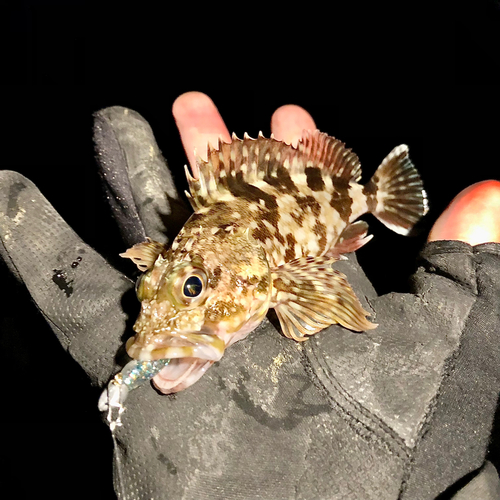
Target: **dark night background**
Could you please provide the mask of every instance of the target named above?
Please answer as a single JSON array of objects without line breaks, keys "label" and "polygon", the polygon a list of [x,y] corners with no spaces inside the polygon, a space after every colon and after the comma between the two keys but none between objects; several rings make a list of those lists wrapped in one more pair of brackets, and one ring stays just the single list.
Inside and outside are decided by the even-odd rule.
[{"label": "dark night background", "polygon": [[[280,104],[298,103],[311,113],[319,129],[344,140],[361,158],[365,183],[385,156],[395,146],[403,142],[410,146],[410,156],[423,177],[431,208],[416,238],[404,238],[391,232],[372,217],[366,217],[375,236],[371,243],[358,252],[358,259],[380,293],[407,290],[407,280],[415,265],[415,258],[436,218],[459,191],[477,181],[500,177],[498,85],[491,85],[498,65],[498,37],[499,3],[485,2],[485,16],[458,10],[452,48],[448,47],[443,64],[452,68],[441,82],[429,69],[402,65],[403,76],[394,91],[383,85],[383,78],[372,82],[356,77],[358,85],[347,92],[335,83],[344,83],[342,73],[311,80],[306,79],[309,89],[297,83],[296,90],[280,90],[280,81],[288,79],[285,64],[283,77],[274,70],[259,80],[248,80],[249,88],[240,87],[231,81],[247,83],[245,70],[231,80],[229,71],[217,72],[217,57],[189,83],[182,82],[164,58],[141,81],[124,87],[129,77],[124,67],[103,65],[103,58],[89,41],[88,27],[84,19],[74,25],[61,23],[60,4],[47,2],[21,3],[6,16],[8,49],[3,58],[2,122],[0,168],[18,171],[32,180],[82,239],[105,256],[114,266],[122,266],[118,253],[125,250],[99,185],[92,141],[92,113],[110,105],[128,106],[143,115],[148,121],[181,189],[185,187],[182,168],[186,160],[170,110],[175,97],[191,89],[206,92],[215,101],[231,133],[257,135],[259,129],[269,136],[271,114]],[[0,349],[3,355],[4,372],[1,423],[7,446],[2,445],[0,476],[18,489],[15,498],[27,498],[46,491],[53,498],[113,498],[111,474],[112,453],[110,436],[97,411],[98,389],[89,387],[85,374],[63,350],[24,289],[8,274],[2,262],[0,266],[3,294],[0,318]],[[144,70],[139,56],[128,60],[136,73]],[[295,66],[289,75],[305,78],[308,69],[304,65],[300,73]],[[84,14],[83,3],[74,2],[72,15]],[[210,82],[228,82],[227,88],[206,86]],[[256,74],[257,60],[252,60],[249,75]],[[110,85],[120,78],[122,85]]]}]

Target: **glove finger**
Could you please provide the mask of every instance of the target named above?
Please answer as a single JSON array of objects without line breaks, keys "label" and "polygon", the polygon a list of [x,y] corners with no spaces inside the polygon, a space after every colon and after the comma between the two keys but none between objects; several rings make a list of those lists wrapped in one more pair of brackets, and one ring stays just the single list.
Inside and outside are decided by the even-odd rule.
[{"label": "glove finger", "polygon": [[127,244],[131,245],[145,240],[146,236],[160,242],[165,243],[172,240],[192,212],[179,197],[169,169],[157,145],[151,128],[146,120],[135,111],[119,106],[105,108],[95,113],[94,138],[98,163],[105,188],[113,213]]},{"label": "glove finger", "polygon": [[96,384],[103,385],[117,369],[115,362],[116,353],[122,344],[121,338],[126,327],[127,318],[122,308],[123,295],[134,286],[132,282],[109,265],[103,258],[80,239],[42,195],[33,183],[18,173],[10,171],[0,171],[0,252],[9,267],[26,286],[37,306],[51,326],[63,346],[84,369]]}]

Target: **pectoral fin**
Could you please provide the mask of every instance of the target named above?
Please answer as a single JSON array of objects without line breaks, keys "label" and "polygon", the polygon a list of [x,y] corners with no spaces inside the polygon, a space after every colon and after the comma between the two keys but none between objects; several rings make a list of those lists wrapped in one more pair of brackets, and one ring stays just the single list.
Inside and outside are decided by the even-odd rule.
[{"label": "pectoral fin", "polygon": [[273,290],[272,303],[280,322],[284,335],[298,341],[306,340],[307,336],[312,335],[333,324],[339,324],[353,331],[364,331],[377,327],[366,318],[369,314],[363,307],[343,274],[333,269],[330,265],[337,259],[326,257],[302,257],[272,270]]},{"label": "pectoral fin", "polygon": [[140,271],[144,272],[152,268],[158,256],[166,251],[165,246],[158,242],[147,238],[146,242],[139,243],[128,249],[124,253],[118,254],[122,257],[131,259],[136,265]]}]

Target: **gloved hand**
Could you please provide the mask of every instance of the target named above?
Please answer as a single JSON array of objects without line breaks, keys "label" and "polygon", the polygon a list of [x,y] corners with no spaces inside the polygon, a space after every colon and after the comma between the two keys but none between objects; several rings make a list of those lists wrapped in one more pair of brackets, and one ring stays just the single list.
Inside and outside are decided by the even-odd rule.
[{"label": "gloved hand", "polygon": [[[119,498],[180,498],[431,499],[447,490],[450,495],[464,486],[455,498],[497,498],[500,488],[495,468],[485,460],[495,411],[500,371],[500,312],[497,299],[500,286],[500,245],[491,242],[474,247],[468,244],[500,240],[488,221],[482,220],[483,240],[473,240],[467,215],[475,210],[474,202],[500,198],[498,183],[486,182],[460,195],[434,226],[430,239],[460,238],[464,241],[432,241],[423,249],[411,294],[390,294],[378,297],[353,255],[335,265],[346,277],[379,328],[359,335],[334,325],[300,345],[282,336],[267,319],[249,337],[228,349],[223,358],[189,389],[171,396],[160,396],[148,385],[129,393],[121,426],[113,430],[115,489]],[[133,290],[133,281],[118,272],[76,236],[30,181],[14,172],[2,171],[0,175],[0,251],[10,269],[25,285],[66,350],[83,367],[93,383],[103,388],[118,369],[128,320],[133,321],[139,309],[123,311]],[[175,233],[189,214],[181,203],[146,120],[131,110],[117,107],[104,109],[96,115],[95,139],[104,181],[113,210],[127,245],[142,241],[146,235],[162,242]],[[230,139],[221,118],[205,95],[187,94],[174,103],[174,113],[191,164],[193,145],[203,152],[203,144],[217,136]],[[304,128],[315,128],[312,118],[298,107],[284,107],[274,114],[272,127],[276,137],[291,143]],[[477,217],[492,213],[484,208]]]}]

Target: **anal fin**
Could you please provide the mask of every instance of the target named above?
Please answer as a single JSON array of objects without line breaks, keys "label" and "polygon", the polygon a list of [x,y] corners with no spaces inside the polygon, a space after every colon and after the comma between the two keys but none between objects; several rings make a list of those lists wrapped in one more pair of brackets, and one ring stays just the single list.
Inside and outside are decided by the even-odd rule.
[{"label": "anal fin", "polygon": [[338,258],[343,254],[356,251],[367,243],[372,239],[373,235],[367,235],[368,231],[368,224],[363,221],[358,221],[348,225],[340,235],[336,244],[325,255],[331,257]]},{"label": "anal fin", "polygon": [[353,331],[366,331],[377,327],[366,318],[369,314],[362,306],[344,275],[330,266],[336,259],[328,257],[303,257],[282,265],[272,271],[273,289],[272,303],[281,325],[284,335],[298,341],[306,340],[306,338],[333,324],[339,324]]}]

